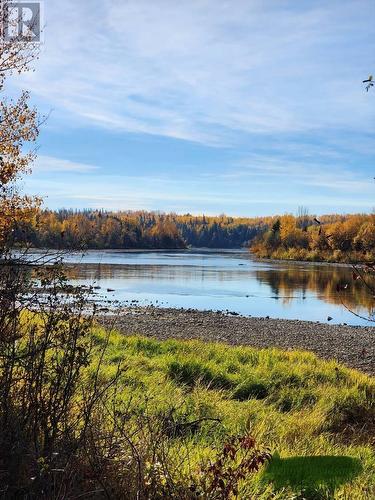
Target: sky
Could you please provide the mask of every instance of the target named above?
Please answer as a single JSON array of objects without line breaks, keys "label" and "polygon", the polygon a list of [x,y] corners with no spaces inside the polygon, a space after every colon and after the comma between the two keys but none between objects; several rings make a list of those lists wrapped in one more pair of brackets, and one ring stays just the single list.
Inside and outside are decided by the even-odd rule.
[{"label": "sky", "polygon": [[316,0],[80,0],[44,1],[44,42],[34,71],[12,80],[12,93],[25,88],[31,91],[32,101],[48,119],[42,127],[38,145],[38,157],[32,174],[24,182],[25,191],[43,196],[48,208],[87,208],[117,210],[148,210],[250,216],[297,211],[298,206],[307,207],[311,213],[372,211],[375,205],[375,90],[366,93],[362,82],[375,68],[375,2],[371,0]]}]

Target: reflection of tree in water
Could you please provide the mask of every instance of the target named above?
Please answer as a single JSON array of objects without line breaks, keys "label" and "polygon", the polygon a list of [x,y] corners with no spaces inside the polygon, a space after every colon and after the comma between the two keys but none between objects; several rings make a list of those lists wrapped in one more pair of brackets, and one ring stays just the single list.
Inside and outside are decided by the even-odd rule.
[{"label": "reflection of tree in water", "polygon": [[215,267],[193,266],[189,266],[149,264],[145,265],[119,264],[85,264],[75,265],[67,265],[67,274],[68,278],[74,280],[83,279],[91,281],[98,281],[102,279],[109,279],[146,278],[149,280],[174,280],[183,278],[185,280],[205,280],[212,279],[223,283],[236,279],[240,280],[253,278],[253,270],[248,272],[236,269],[224,270]]},{"label": "reflection of tree in water", "polygon": [[83,279],[91,281],[99,281],[103,279],[111,279],[119,277],[119,270],[122,267],[126,268],[129,266],[115,266],[112,264],[103,264],[100,263],[96,264],[86,264],[72,265],[70,264],[66,265],[66,271],[67,277],[71,280],[76,280]]},{"label": "reflection of tree in water", "polygon": [[[218,281],[223,283],[235,280],[251,280],[255,277],[258,282],[270,288],[271,295],[286,304],[290,303],[297,297],[302,299],[312,293],[329,303],[337,305],[343,302],[354,311],[361,311],[372,316],[375,312],[373,299],[359,280],[353,280],[352,269],[348,267],[315,265],[299,265],[287,264],[283,266],[258,270],[253,268],[248,271],[236,269],[224,270],[217,268],[203,268],[192,266],[140,265],[89,264],[67,265],[67,277],[72,280],[87,280],[92,284],[100,284],[101,280],[127,279],[138,278],[158,282],[162,280],[182,280],[187,281],[200,279]],[[341,292],[337,291],[339,285]]]},{"label": "reflection of tree in water", "polygon": [[[369,316],[373,315],[375,311],[373,298],[367,292],[359,281],[353,281],[352,276],[352,271],[350,268],[313,266],[305,268],[295,266],[284,269],[269,269],[256,271],[256,276],[259,282],[267,284],[271,289],[274,296],[279,298],[286,303],[290,302],[297,293],[304,298],[307,292],[312,292],[321,297],[328,303],[337,304],[341,304],[343,300],[346,305],[354,310],[363,308],[368,312]],[[342,290],[338,293],[338,287]]]}]

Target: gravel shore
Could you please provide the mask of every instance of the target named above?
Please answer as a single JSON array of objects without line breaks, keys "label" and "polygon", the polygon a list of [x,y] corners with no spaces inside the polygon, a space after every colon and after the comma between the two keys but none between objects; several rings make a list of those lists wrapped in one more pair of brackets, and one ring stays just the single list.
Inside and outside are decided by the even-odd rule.
[{"label": "gravel shore", "polygon": [[334,359],[350,367],[358,369],[371,375],[375,375],[375,327],[358,327],[326,324],[295,320],[286,320],[235,316],[209,311],[148,308],[140,308],[136,307],[123,310],[115,316],[106,316],[101,318],[100,322],[107,326],[112,324],[118,330],[128,335],[138,334],[163,340],[172,338],[179,339],[197,339],[208,341],[224,342],[233,345],[246,345],[263,348],[268,347],[277,347],[285,350],[296,349],[312,351],[319,356],[328,359]]}]

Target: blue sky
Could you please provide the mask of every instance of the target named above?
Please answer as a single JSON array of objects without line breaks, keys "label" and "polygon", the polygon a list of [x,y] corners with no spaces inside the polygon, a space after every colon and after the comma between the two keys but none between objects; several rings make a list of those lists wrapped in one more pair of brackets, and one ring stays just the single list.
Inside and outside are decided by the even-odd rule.
[{"label": "blue sky", "polygon": [[313,213],[371,211],[375,205],[375,92],[365,92],[360,81],[375,71],[375,2],[360,0],[347,1],[197,0],[182,1],[168,0],[48,0],[45,4],[45,42],[35,71],[14,80],[15,89],[28,88],[41,112],[50,115],[41,132],[38,158],[33,174],[24,182],[26,191],[45,196],[45,205],[52,208],[69,207],[79,208],[138,209],[214,214],[257,215],[296,211],[303,204]]}]

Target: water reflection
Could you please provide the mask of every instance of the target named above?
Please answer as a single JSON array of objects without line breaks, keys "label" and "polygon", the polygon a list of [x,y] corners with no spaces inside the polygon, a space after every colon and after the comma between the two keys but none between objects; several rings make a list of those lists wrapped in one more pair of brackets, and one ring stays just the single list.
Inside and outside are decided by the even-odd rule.
[{"label": "water reflection", "polygon": [[[70,256],[68,266],[70,279],[77,283],[94,283],[101,288],[97,290],[98,299],[109,300],[115,299],[121,302],[136,300],[145,305],[151,303],[163,306],[237,311],[239,314],[319,321],[326,321],[329,315],[334,323],[369,324],[355,317],[344,308],[341,301],[358,314],[367,316],[374,314],[374,300],[359,281],[353,281],[351,269],[346,267],[329,265],[256,261],[246,252],[179,251],[181,252],[143,252],[131,253],[91,252],[73,264],[75,258]],[[336,290],[338,284],[348,284],[347,289],[340,296]]]},{"label": "water reflection", "polygon": [[[303,269],[298,265],[294,265],[287,269],[275,269],[261,270],[256,272],[256,277],[260,283],[268,285],[277,299],[280,298],[285,303],[291,301],[297,291],[305,300],[312,292],[320,299],[330,303],[339,305],[343,302],[352,309],[365,311],[368,316],[373,316],[375,309],[375,302],[374,298],[360,281],[354,281],[352,278],[352,272],[350,268],[345,267],[320,265],[308,266]],[[337,291],[338,286],[342,290],[339,294]],[[375,286],[375,280],[372,280],[373,285]]]}]

